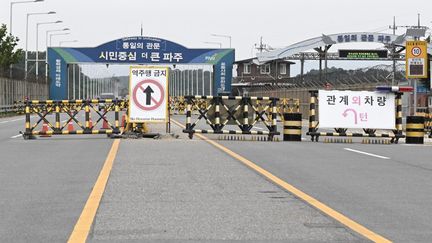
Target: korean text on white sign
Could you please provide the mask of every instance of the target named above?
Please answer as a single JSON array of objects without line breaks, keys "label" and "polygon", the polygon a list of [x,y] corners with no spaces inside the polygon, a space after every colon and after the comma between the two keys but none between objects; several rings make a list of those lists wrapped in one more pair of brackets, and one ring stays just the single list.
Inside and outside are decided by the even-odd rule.
[{"label": "korean text on white sign", "polygon": [[129,106],[129,122],[133,123],[152,122],[168,122],[168,68],[160,67],[131,67],[130,72],[129,97],[130,97]]},{"label": "korean text on white sign", "polygon": [[360,128],[383,129],[395,129],[395,93],[387,93],[360,91],[331,91],[319,90],[319,126],[325,128]]}]

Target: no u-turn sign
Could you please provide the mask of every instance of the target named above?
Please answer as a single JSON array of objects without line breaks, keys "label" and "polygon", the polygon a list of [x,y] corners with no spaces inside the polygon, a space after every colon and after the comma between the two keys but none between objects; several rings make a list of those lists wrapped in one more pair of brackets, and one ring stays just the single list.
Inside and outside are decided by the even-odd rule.
[{"label": "no u-turn sign", "polygon": [[168,116],[168,104],[167,100],[168,96],[168,68],[158,67],[131,67],[130,72],[129,95],[130,99],[129,104],[129,121],[134,123],[149,122],[167,122]]}]

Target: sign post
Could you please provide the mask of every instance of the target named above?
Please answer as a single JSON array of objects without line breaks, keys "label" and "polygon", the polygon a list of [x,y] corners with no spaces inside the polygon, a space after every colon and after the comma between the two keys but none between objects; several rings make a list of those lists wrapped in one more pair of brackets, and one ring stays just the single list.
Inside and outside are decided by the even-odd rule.
[{"label": "sign post", "polygon": [[411,79],[426,78],[428,77],[427,70],[427,41],[406,41],[406,75],[407,79]]},{"label": "sign post", "polygon": [[130,68],[129,96],[130,98],[128,114],[129,112],[129,123],[168,123],[168,68],[164,67],[149,67],[137,66]]},{"label": "sign post", "polygon": [[416,113],[417,105],[417,79],[426,78],[428,77],[428,66],[427,41],[414,41],[406,41],[406,79],[413,79],[414,85],[413,109],[412,114]]}]

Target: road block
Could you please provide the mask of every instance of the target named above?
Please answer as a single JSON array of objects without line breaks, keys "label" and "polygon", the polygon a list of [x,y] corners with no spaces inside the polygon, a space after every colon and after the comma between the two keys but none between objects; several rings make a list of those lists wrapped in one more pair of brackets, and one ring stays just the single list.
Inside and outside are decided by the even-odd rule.
[{"label": "road block", "polygon": [[284,120],[283,122],[284,126],[283,139],[285,141],[301,141],[302,129],[302,117],[301,113],[284,113],[283,118],[284,116]]},{"label": "road block", "polygon": [[[235,134],[264,135],[268,136],[268,140],[273,140],[273,136],[281,134],[277,130],[277,104],[278,98],[262,97],[223,96],[185,96],[187,106],[186,111],[186,128],[182,131],[189,134],[189,138],[192,138],[194,133],[219,134]],[[269,131],[257,131],[252,129],[258,122],[262,122]],[[196,127],[202,119],[206,122],[201,125],[209,126],[211,129],[196,129]],[[223,130],[228,124],[233,124],[240,130]],[[192,112],[195,108],[198,113],[198,117],[196,121],[192,122]],[[257,101],[259,101],[263,108],[257,108]],[[271,122],[268,121],[267,113],[268,111],[271,117]],[[254,117],[251,121],[251,116]]]},{"label": "road block", "polygon": [[427,108],[420,108],[418,109],[417,110],[415,116],[420,116],[424,117],[424,132],[429,135],[429,138],[432,138],[432,112]]},{"label": "road block", "polygon": [[[119,122],[120,104],[125,100],[113,99],[94,99],[92,100],[47,100],[43,101],[35,100],[29,100],[25,101],[25,130],[23,134],[24,139],[32,139],[36,135],[61,135],[84,134],[119,134],[120,132]],[[101,123],[104,120],[108,125],[110,129],[102,130],[96,129],[97,124]],[[31,114],[37,114],[37,121],[31,126]],[[46,123],[48,129],[36,130],[39,124]],[[109,113],[114,113],[114,120],[110,122],[105,116]],[[60,114],[66,114],[68,118],[62,125]],[[78,114],[82,113],[84,111],[85,120],[84,122],[80,121]],[[97,106],[103,103],[106,108],[104,111],[99,111]],[[96,113],[97,119],[91,121],[91,112]],[[74,123],[81,129],[77,130],[73,130],[74,126],[70,123]],[[55,119],[50,118],[51,114]]]},{"label": "road block", "polygon": [[424,122],[425,119],[424,116],[407,116],[406,133],[406,143],[409,144],[423,144],[424,142],[425,129]]}]

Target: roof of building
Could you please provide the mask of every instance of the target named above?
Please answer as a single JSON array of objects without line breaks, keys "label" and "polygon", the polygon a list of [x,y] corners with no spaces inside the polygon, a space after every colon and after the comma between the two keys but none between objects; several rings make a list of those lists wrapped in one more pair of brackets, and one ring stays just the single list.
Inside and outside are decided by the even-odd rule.
[{"label": "roof of building", "polygon": [[[251,58],[235,61],[234,64],[247,63],[252,63],[258,65],[259,65],[258,59],[255,57],[256,58]],[[296,63],[288,60],[278,59],[280,60],[274,60],[280,63],[282,62],[291,65],[295,64]],[[273,62],[275,61],[270,61]]]}]

